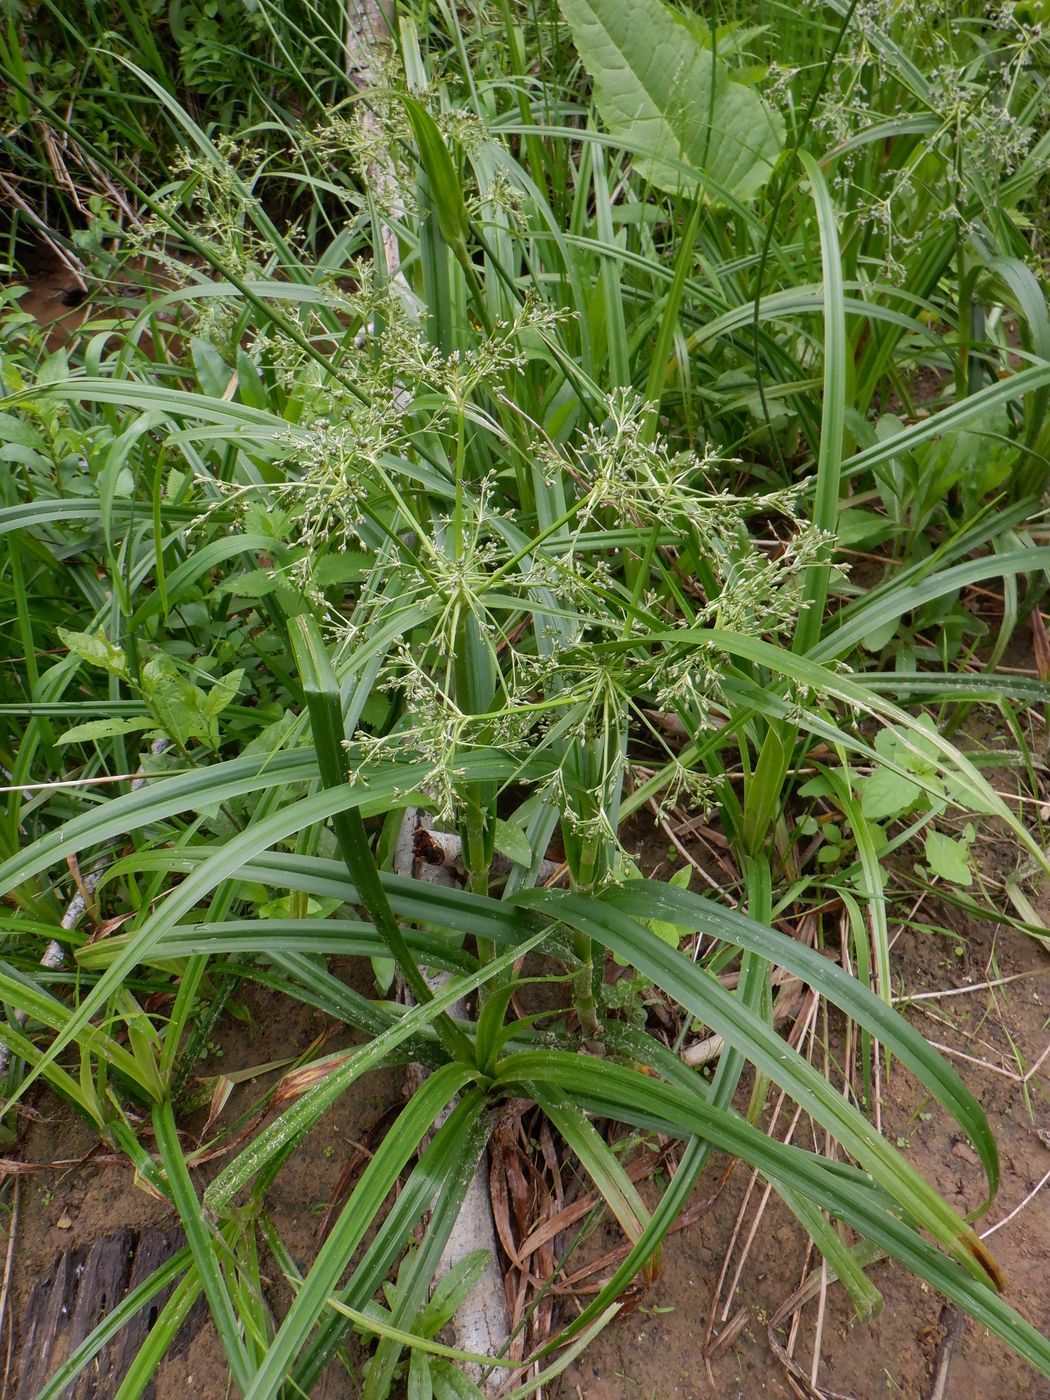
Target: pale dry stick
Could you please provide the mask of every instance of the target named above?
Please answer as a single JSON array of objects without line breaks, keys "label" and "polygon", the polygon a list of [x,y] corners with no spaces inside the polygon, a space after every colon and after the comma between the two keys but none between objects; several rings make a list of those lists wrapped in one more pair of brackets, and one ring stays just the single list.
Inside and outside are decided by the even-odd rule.
[{"label": "pale dry stick", "polygon": [[928,1044],[946,1054],[1005,1078],[1015,1083],[1021,1083],[1021,1076],[1014,1072],[996,1066],[985,1060],[972,1056],[941,1043],[930,1039]]},{"label": "pale dry stick", "polygon": [[[972,1044],[981,1046],[1004,1062],[1009,1062],[1010,1057],[989,1042],[973,1032],[968,1031],[952,1022],[926,1006],[920,1006],[918,1009],[921,1014],[932,1021],[955,1032]],[[1015,1076],[1020,1080],[1020,1075]]]},{"label": "pale dry stick", "polygon": [[[752,1173],[725,1256],[721,1273],[716,1284],[705,1344],[710,1335],[722,1289],[758,1174],[756,1169]],[[741,1260],[733,1278],[720,1321],[727,1321],[737,1287],[757,1228],[763,1214],[770,1189],[768,1184],[742,1252]],[[804,1015],[797,1021],[794,1036],[801,1044],[814,1027],[819,999],[811,990]],[[767,1132],[771,1134],[775,1128],[787,1094],[781,1091],[770,1120]],[[789,1143],[802,1110],[797,1108],[783,1141]]]},{"label": "pale dry stick", "polygon": [[[488,1181],[487,1152],[483,1152],[475,1169],[457,1217],[434,1273],[439,1279],[466,1256],[482,1248],[487,1254],[487,1264],[476,1286],[451,1321],[456,1348],[478,1355],[501,1356],[510,1342],[510,1326]],[[394,863],[396,872],[432,884],[454,887],[458,886],[447,864],[428,861],[427,850],[443,850],[428,812],[412,807],[405,814],[395,847]],[[449,978],[449,973],[428,974],[424,968],[424,978],[435,993]],[[484,1382],[481,1368],[474,1366],[465,1368],[476,1385]],[[461,1017],[466,1014],[466,1005],[459,1001],[449,1008],[448,1015]],[[501,1386],[503,1377],[494,1374],[486,1388],[490,1395]],[[433,1126],[438,1127],[453,1109],[450,1104]],[[422,1077],[426,1072],[418,1066],[416,1072]],[[408,998],[407,990],[402,985],[402,995]]]},{"label": "pale dry stick", "polygon": [[899,938],[903,933],[907,924],[909,924],[914,918],[919,909],[928,897],[929,891],[924,890],[918,898],[910,911],[906,920],[902,921],[896,932],[889,943],[889,950],[892,950]]},{"label": "pale dry stick", "polygon": [[[766,1182],[761,1193],[750,1228],[744,1240],[738,1263],[731,1280],[721,1316],[721,1322],[726,1322],[732,1309],[733,1301],[755,1237],[764,1215],[772,1190],[771,1184]],[[790,1143],[802,1113],[801,1107],[796,1106],[783,1141]],[[741,1209],[741,1222],[758,1177],[758,1171],[756,1167],[752,1173]],[[727,1254],[731,1253],[735,1246],[738,1231],[734,1231]],[[785,1097],[781,1095],[778,1110]],[[770,1132],[775,1124],[771,1123]]]},{"label": "pale dry stick", "polygon": [[1040,798],[1032,797],[1014,792],[1008,792],[993,788],[992,791],[1005,801],[1015,801],[1024,805],[1030,805],[1042,808],[1046,807],[1047,803],[1045,798]]},{"label": "pale dry stick", "polygon": [[856,1400],[853,1393],[847,1395],[835,1391],[818,1389],[811,1384],[804,1370],[788,1353],[779,1341],[771,1326],[767,1326],[767,1336],[771,1350],[788,1372],[787,1381],[793,1392],[804,1400]]},{"label": "pale dry stick", "polygon": [[[466,1255],[481,1247],[488,1252],[488,1263],[477,1285],[451,1322],[458,1348],[478,1354],[499,1356],[508,1346],[510,1330],[490,1197],[486,1189],[487,1177],[484,1153],[471,1179],[458,1216],[438,1264],[437,1277],[441,1277]],[[376,54],[390,44],[393,8],[380,0],[347,0],[344,68],[360,93],[374,81]],[[369,178],[387,217],[381,221],[381,238],[388,279],[400,291],[406,309],[411,309],[411,294],[400,264],[400,249],[393,221],[404,211],[393,163],[389,156],[370,165]],[[395,863],[397,870],[434,883],[454,883],[444,865],[430,865],[417,857],[414,845],[417,832],[432,830],[430,819],[421,809],[411,809],[405,814],[397,844]],[[380,127],[374,111],[366,105],[363,120],[368,134],[379,134]],[[469,1368],[476,1383],[482,1378],[479,1368]],[[449,1012],[455,1017],[458,1008],[454,1005]],[[447,975],[433,981],[436,987]],[[490,1391],[499,1383],[494,1378]]]},{"label": "pale dry stick", "polygon": [[63,265],[75,280],[78,290],[86,294],[88,289],[82,274],[82,266],[79,260],[71,256],[51,237],[46,224],[36,213],[2,171],[0,171],[0,192],[25,215],[43,241],[54,255]]},{"label": "pale dry stick", "polygon": [[[802,1308],[816,1296],[819,1300],[815,1342],[813,1346],[813,1363],[809,1383],[816,1388],[816,1367],[818,1363],[820,1330],[822,1332],[827,1286],[827,1260],[820,1260],[820,1268],[811,1274],[807,1273],[814,1243],[810,1239],[802,1271],[802,1279],[797,1288],[779,1307],[766,1325],[771,1344],[785,1365],[792,1365],[799,1327],[802,1321]],[[879,1093],[879,1044],[875,1041],[875,1103],[876,1117],[881,1117],[881,1097]],[[776,1328],[791,1316],[791,1326],[788,1332],[787,1347],[781,1348],[776,1339]],[[850,1097],[850,1077],[843,1080],[843,1096]],[[831,1152],[835,1146],[828,1136],[825,1150]],[[850,972],[847,955],[844,959],[846,970]]]},{"label": "pale dry stick", "polygon": [[661,816],[658,802],[655,797],[649,799],[647,804],[653,812],[661,829],[672,843],[677,851],[713,890],[719,895],[720,899],[725,900],[725,890],[706,870],[695,858],[688,849],[681,841],[665,818]]},{"label": "pale dry stick", "polygon": [[[758,1175],[757,1168],[753,1168],[743,1200],[737,1214],[732,1233],[724,1250],[722,1267],[714,1287],[702,1344],[702,1350],[705,1357],[710,1354],[719,1301],[740,1232],[743,1227],[745,1213]],[[775,1122],[785,1097],[782,1093],[775,1107],[771,1127]],[[727,1303],[720,1320],[724,1327],[729,1315],[729,1304]]]},{"label": "pale dry stick", "polygon": [[[823,1331],[827,1296],[828,1280],[826,1260],[822,1255],[820,1269],[820,1277],[809,1379],[812,1388],[817,1389]],[[827,1007],[824,1003],[823,1027],[824,1033],[821,1042],[823,1054],[823,1077],[830,1082],[830,1059],[828,1047]],[[824,1156],[831,1158],[834,1144],[829,1131],[825,1128],[824,1139]],[[814,1147],[818,1149],[816,1126],[813,1122]],[[844,942],[844,953],[847,946]]]},{"label": "pale dry stick", "polygon": [[[822,1255],[820,1269],[820,1279],[810,1378],[813,1387],[817,1389],[821,1346],[828,1288],[828,1271],[827,1260]],[[854,1052],[853,1021],[847,1020],[847,1044],[844,1059],[844,1071],[842,1089],[844,1099],[848,1102],[857,1097],[852,1087],[852,1059]],[[824,1010],[825,1035],[822,1043],[824,1067],[824,1077],[830,1081],[830,1061],[827,1036],[827,1008],[825,1003]],[[830,1132],[825,1129],[824,1156],[833,1161],[837,1156],[837,1145]],[[848,952],[847,929],[843,925],[842,934],[843,961],[845,970],[852,975]],[[876,1041],[874,1054],[879,1055],[879,1047]]]},{"label": "pale dry stick", "polygon": [[751,1318],[747,1307],[741,1309],[713,1342],[705,1342],[704,1351],[704,1361],[713,1394],[716,1383],[710,1362],[732,1346]]},{"label": "pale dry stick", "polygon": [[[792,1319],[787,1338],[785,1348],[789,1356],[793,1356],[797,1342],[798,1334],[801,1324],[801,1307],[797,1307],[793,1312],[778,1309],[778,1315],[782,1312],[785,1317],[790,1315]],[[801,1278],[799,1286],[791,1296],[797,1296],[810,1276],[808,1271],[814,1248],[813,1239],[807,1239],[801,1273]],[[772,1318],[768,1326],[769,1330],[776,1330]],[[818,1277],[815,1270],[812,1278]]]},{"label": "pale dry stick", "polygon": [[[792,1319],[785,1347],[786,1361],[789,1370],[795,1364],[793,1360],[795,1348],[798,1340],[798,1335],[801,1324],[801,1308],[795,1309],[793,1313],[782,1308],[779,1312],[785,1317],[790,1315]],[[802,1280],[794,1296],[798,1294],[806,1281],[809,1263],[813,1253],[814,1245],[812,1238],[807,1238],[802,1268]],[[775,1327],[771,1321],[767,1326],[767,1331],[772,1339]]]},{"label": "pale dry stick", "polygon": [[[66,166],[63,153],[72,153],[79,165],[95,180],[96,188],[102,190],[114,209],[118,209],[129,224],[139,230],[142,226],[142,220],[139,214],[132,206],[126,194],[93,159],[83,151],[71,140],[68,132],[62,132],[61,141],[46,122],[41,127],[41,134],[48,151],[48,156],[57,183],[66,185],[77,207],[82,213],[86,212],[80,199],[80,194]],[[67,122],[72,112],[72,102],[67,111]]]},{"label": "pale dry stick", "polygon": [[1050,1043],[1049,1043],[1037,1060],[1025,1074],[1021,1080],[1022,1085],[1027,1085],[1029,1081],[1039,1070],[1050,1053]]},{"label": "pale dry stick", "polygon": [[[717,834],[708,827],[701,825],[693,829],[693,833],[709,852],[715,862],[725,873],[729,886],[735,887],[742,883],[738,868],[734,867],[730,858],[728,841],[722,846],[714,839]],[[687,834],[679,827],[676,834],[680,837]]]},{"label": "pale dry stick", "polygon": [[961,987],[949,988],[918,993],[903,994],[893,999],[893,1005],[909,1004],[915,1002],[967,995],[984,990],[993,990],[1017,981],[1043,977],[1050,975],[1050,967],[1029,970],[994,980],[971,984]]},{"label": "pale dry stick", "polygon": [[[852,1082],[856,1045],[856,1025],[851,1017],[847,1017],[845,1021],[843,1059],[844,1082],[847,1086]],[[840,942],[843,970],[851,977],[855,976],[849,949],[848,926],[848,915],[844,909],[840,921]]]},{"label": "pale dry stick", "polygon": [[[141,776],[141,769],[134,774],[107,775],[88,779],[58,780],[38,783],[24,783],[16,785],[0,786],[0,794],[16,792],[29,793],[40,791],[54,790],[102,785],[131,781],[136,782]],[[179,769],[170,771],[166,776],[172,776],[188,770]]]},{"label": "pale dry stick", "polygon": [[44,121],[38,129],[38,133],[46,149],[49,163],[57,184],[66,188],[78,211],[82,214],[86,212],[80,198],[80,194],[67,168],[62,151],[64,146],[68,149],[69,136],[63,133],[61,142],[48,124]]},{"label": "pale dry stick", "polygon": [[347,75],[360,91],[373,81],[376,50],[387,46],[390,40],[393,14],[393,5],[375,0],[348,0],[346,11],[347,28],[344,43],[344,65]]},{"label": "pale dry stick", "polygon": [[[814,1339],[814,1349],[809,1372],[804,1371],[800,1363],[795,1362],[794,1352],[801,1323],[801,1312],[796,1313],[791,1331],[789,1344],[783,1353],[774,1346],[774,1351],[806,1389],[807,1394],[820,1395],[815,1378],[818,1368],[819,1344],[823,1322],[822,1316],[826,1295],[826,1277],[825,1262],[822,1257],[820,1268],[814,1271],[816,1286],[812,1293],[818,1298],[818,1322]],[[821,1151],[816,1122],[810,1115],[808,1120],[812,1141],[812,1152],[817,1155]],[[808,1044],[807,1056],[811,1064],[816,1041],[814,1016],[814,1028]],[[823,1043],[825,1051],[825,1076],[827,1072],[827,1010],[824,1006],[825,1039]],[[806,1256],[806,1267],[812,1254],[812,1238]],[[825,1134],[825,1145],[829,1140],[829,1135]]]},{"label": "pale dry stick", "polygon": [[1048,1170],[1037,1184],[1025,1197],[1022,1201],[1001,1220],[981,1233],[981,1240],[986,1239],[1006,1225],[1026,1208],[1050,1180],[1050,1170]]},{"label": "pale dry stick", "polygon": [[874,1039],[873,1044],[872,1065],[873,1081],[873,1113],[875,1130],[881,1135],[883,1130],[882,1117],[881,1043]]},{"label": "pale dry stick", "polygon": [[[881,1043],[873,1037],[871,1047],[871,1061],[873,1069],[873,1115],[875,1128],[882,1135],[881,1058]],[[892,992],[889,987],[882,989],[878,984],[878,960],[873,912],[869,909],[869,916],[865,925],[870,946],[870,967],[874,977],[876,994],[880,994],[884,989],[888,997]],[[848,948],[848,916],[844,910],[840,918],[841,945],[844,951]],[[847,1024],[850,1041],[849,1047],[855,1055],[856,1049],[853,1033],[853,1023],[850,1019]],[[850,1064],[847,1056],[846,1071],[848,1084],[850,1080]]]},{"label": "pale dry stick", "polygon": [[[723,851],[728,851],[730,846],[728,839],[724,835],[708,825],[706,817],[699,815],[681,819],[675,829],[679,836],[697,835],[709,845],[717,847]],[[676,816],[680,814],[676,810]]]},{"label": "pale dry stick", "polygon": [[828,1276],[827,1261],[822,1257],[819,1271],[820,1281],[813,1345],[813,1352],[810,1371],[810,1383],[816,1390],[819,1372],[821,1348],[828,1288]]},{"label": "pale dry stick", "polygon": [[[790,1317],[794,1318],[789,1336],[789,1351],[793,1349],[793,1341],[800,1319],[801,1311],[806,1304],[816,1297],[820,1286],[820,1272],[817,1268],[807,1274],[808,1260],[812,1252],[812,1241],[810,1241],[803,1272],[802,1282],[779,1306],[769,1319],[767,1327],[772,1334]],[[888,1257],[884,1250],[874,1250],[867,1255],[865,1268]]]},{"label": "pale dry stick", "polygon": [[[13,1184],[11,1213],[10,1217],[2,1287],[0,1291],[0,1332],[2,1332],[6,1322],[15,1244],[20,1216],[20,1178],[16,1176]],[[7,1339],[2,1390],[0,1394],[0,1400],[6,1400],[9,1382],[13,1349],[14,1325],[7,1327]]]},{"label": "pale dry stick", "polygon": [[948,1385],[952,1364],[965,1329],[966,1315],[957,1305],[950,1305],[950,1315],[952,1315],[952,1325],[943,1338],[937,1352],[935,1380],[929,1396],[929,1400],[949,1400]]},{"label": "pale dry stick", "polygon": [[[394,8],[391,0],[348,0],[346,11],[347,24],[344,48],[344,62],[346,73],[360,93],[374,83],[376,56],[389,48],[393,28]],[[407,310],[411,308],[411,292],[401,268],[399,243],[393,221],[404,216],[404,204],[392,159],[388,152],[384,158],[373,161],[368,168],[369,181],[388,217],[381,220],[380,234],[388,278],[397,288]],[[365,104],[363,122],[369,137],[381,135],[380,124],[373,109]]]},{"label": "pale dry stick", "polygon": [[[793,1312],[783,1306],[777,1310],[777,1317],[791,1316],[791,1325],[785,1347],[781,1347],[777,1340],[773,1322],[767,1323],[766,1330],[774,1352],[788,1370],[788,1384],[793,1374],[813,1394],[821,1394],[815,1387],[817,1382],[809,1380],[795,1358],[795,1346],[798,1342],[798,1331],[802,1323],[802,1309],[800,1304]],[[826,1286],[825,1261],[821,1260],[820,1271],[815,1271],[810,1281],[815,1281],[818,1286],[809,1291],[808,1298],[820,1290],[820,1312],[823,1312],[823,1298]],[[802,1281],[792,1296],[800,1295],[806,1281],[806,1275],[813,1252],[813,1239],[807,1239],[805,1256],[802,1262]],[[816,1363],[819,1353],[820,1322],[816,1336],[811,1369],[812,1375],[816,1376]],[[813,1151],[819,1151],[815,1124],[811,1118],[809,1125],[813,1134]],[[820,1006],[816,999],[813,1003],[812,1030],[816,1029],[816,1009]],[[813,1052],[813,1034],[809,1039],[809,1057]],[[793,1123],[790,1132],[784,1141],[789,1141],[794,1129]]]}]

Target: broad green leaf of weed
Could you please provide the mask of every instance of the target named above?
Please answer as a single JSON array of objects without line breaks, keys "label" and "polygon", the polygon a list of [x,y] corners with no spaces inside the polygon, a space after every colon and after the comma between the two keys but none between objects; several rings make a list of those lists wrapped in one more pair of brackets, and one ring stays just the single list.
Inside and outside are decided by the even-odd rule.
[{"label": "broad green leaf of weed", "polygon": [[970,846],[965,840],[953,838],[935,830],[929,830],[926,835],[924,845],[926,861],[934,874],[956,885],[969,886],[973,881],[970,857]]},{"label": "broad green leaf of weed", "polygon": [[[876,751],[888,761],[916,775],[921,783],[912,783],[900,773],[887,768],[877,767],[871,775],[859,782],[862,812],[869,820],[883,820],[896,817],[929,799],[922,783],[940,792],[943,786],[937,775],[935,747],[927,751],[921,735],[912,732],[908,740],[891,726],[877,733],[874,743]],[[919,724],[933,732],[933,724],[928,716],[920,716]]]},{"label": "broad green leaf of weed", "polygon": [[194,337],[191,343],[191,355],[200,386],[204,393],[214,398],[223,398],[227,393],[232,376],[232,372],[216,349],[208,341]]},{"label": "broad green leaf of weed", "polygon": [[47,442],[41,433],[16,415],[4,413],[0,415],[0,437],[3,443],[3,460],[19,460],[8,455],[8,449],[13,446],[27,449],[35,453],[44,453],[47,449]]},{"label": "broad green leaf of weed", "polygon": [[128,680],[128,669],[124,650],[109,641],[101,631],[96,633],[76,632],[61,628],[57,628],[59,637],[71,652],[87,663],[101,668],[119,679]]},{"label": "broad green leaf of weed", "polygon": [[207,698],[201,689],[181,674],[169,658],[161,656],[151,660],[143,667],[141,680],[144,697],[160,724],[182,749],[188,747],[194,739],[208,741],[212,740],[214,727],[207,708]]},{"label": "broad green leaf of weed", "polygon": [[916,782],[912,783],[899,772],[878,766],[870,776],[859,781],[862,813],[871,820],[885,820],[899,816],[912,809],[936,809],[942,805],[938,797],[960,801],[971,810],[986,812],[992,809],[981,803],[980,797],[968,792],[963,796],[962,785],[953,781],[951,774],[939,772],[938,750],[934,737],[937,732],[934,720],[928,715],[921,715],[917,723],[932,736],[928,742],[920,731],[912,730],[907,734],[892,725],[880,731],[874,742],[875,750],[890,763],[915,775]]},{"label": "broad green leaf of weed", "polygon": [[157,723],[153,718],[146,716],[128,718],[113,718],[87,722],[70,728],[60,735],[56,742],[62,744],[89,742],[155,728]]},{"label": "broad green leaf of weed", "polygon": [[861,645],[868,651],[876,655],[881,654],[885,647],[893,640],[897,633],[899,624],[898,619],[893,618],[874,628],[861,638]]},{"label": "broad green leaf of weed", "polygon": [[517,864],[527,868],[531,865],[533,857],[532,849],[526,834],[518,824],[497,818],[495,824],[495,848],[503,855]]},{"label": "broad green leaf of weed", "polygon": [[694,186],[690,171],[706,186],[705,192],[714,203],[752,198],[764,187],[783,146],[783,120],[753,89],[732,80],[727,69],[660,0],[561,0],[561,9],[571,29],[580,58],[593,79],[596,105],[612,136],[642,151],[635,163],[643,177],[672,194]]},{"label": "broad green leaf of weed", "polygon": [[899,774],[887,768],[877,768],[870,777],[860,780],[861,808],[864,816],[871,821],[885,820],[899,816],[913,806],[922,797],[922,789]]},{"label": "broad green leaf of weed", "polygon": [[[680,926],[658,919],[653,919],[648,922],[648,926],[654,934],[671,946],[677,949],[682,937],[682,930]],[[667,883],[674,888],[682,890],[688,890],[691,882],[692,870],[690,866],[686,865],[676,870]]]},{"label": "broad green leaf of weed", "polygon": [[237,695],[245,674],[244,668],[236,668],[217,680],[210,689],[204,701],[204,712],[211,724],[213,737],[218,737],[213,723],[226,707],[233,702]]},{"label": "broad green leaf of weed", "polygon": [[221,581],[216,587],[215,592],[224,594],[228,593],[238,597],[261,598],[273,593],[280,585],[280,579],[273,571],[261,568],[233,575]]}]

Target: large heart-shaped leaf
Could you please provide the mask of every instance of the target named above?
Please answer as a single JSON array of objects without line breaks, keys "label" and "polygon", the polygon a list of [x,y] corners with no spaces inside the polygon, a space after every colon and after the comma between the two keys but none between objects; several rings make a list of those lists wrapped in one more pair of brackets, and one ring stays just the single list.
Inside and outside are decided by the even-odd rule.
[{"label": "large heart-shaped leaf", "polygon": [[727,68],[660,0],[559,0],[581,60],[593,79],[595,103],[611,134],[635,150],[637,168],[649,181],[674,194],[700,183],[707,198],[719,202],[751,198],[763,188],[783,146],[783,121],[754,89],[732,79]]}]

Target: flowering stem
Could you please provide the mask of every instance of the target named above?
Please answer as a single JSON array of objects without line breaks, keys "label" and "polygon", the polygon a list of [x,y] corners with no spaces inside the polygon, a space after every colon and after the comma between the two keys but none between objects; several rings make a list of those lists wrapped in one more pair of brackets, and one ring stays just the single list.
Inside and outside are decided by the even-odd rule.
[{"label": "flowering stem", "polygon": [[[289,635],[305,691],[322,783],[328,788],[347,783],[349,774],[344,746],[342,707],[339,686],[315,618],[299,615],[289,620]],[[333,825],[341,853],[356,889],[358,899],[386,944],[417,1004],[424,1005],[434,996],[410,950],[388,900],[362,819],[358,810],[347,810],[334,815]],[[434,1030],[450,1058],[472,1062],[474,1057],[470,1041],[446,1013],[441,1013],[434,1021]]]},{"label": "flowering stem", "polygon": [[[584,1039],[593,1040],[601,1037],[602,1029],[597,1012],[597,1000],[595,994],[595,970],[592,939],[577,931],[573,932],[573,945],[578,964],[573,980],[573,999]],[[597,842],[592,836],[582,843],[579,873],[580,877],[576,887],[583,892],[591,893],[594,889],[597,857]]]},{"label": "flowering stem", "polygon": [[[461,603],[456,624],[454,666],[456,703],[463,712],[473,715],[485,714],[491,704],[495,680],[490,657],[475,617],[467,603]],[[460,831],[468,888],[473,893],[487,896],[493,848],[492,836],[495,794],[490,783],[472,782],[465,785],[460,794],[463,812],[460,822]],[[496,953],[491,941],[478,938],[478,954],[482,962],[489,962]],[[479,994],[484,999],[485,989]]]},{"label": "flowering stem", "polygon": [[573,933],[573,947],[579,963],[573,979],[573,1002],[580,1021],[583,1037],[589,1041],[601,1036],[601,1026],[597,1014],[597,1002],[594,992],[594,967],[592,941],[585,934]]}]

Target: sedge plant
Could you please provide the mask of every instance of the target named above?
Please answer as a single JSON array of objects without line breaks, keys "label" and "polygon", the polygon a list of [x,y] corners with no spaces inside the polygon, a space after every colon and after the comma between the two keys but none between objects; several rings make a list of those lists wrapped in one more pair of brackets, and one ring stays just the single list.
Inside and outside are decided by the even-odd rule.
[{"label": "sedge plant", "polygon": [[[1025,37],[1005,108],[1027,133],[989,200],[989,150],[968,146],[960,102],[974,102],[997,135],[979,16],[964,25],[961,90],[951,93],[903,9],[889,21],[833,3],[791,32],[799,79],[747,62],[766,39],[747,11],[707,25],[648,0],[654,52],[630,46],[632,4],[570,2],[555,17],[503,2],[496,25],[404,7],[378,81],[363,97],[339,68],[339,18],[299,6],[271,34],[339,97],[268,117],[264,146],[206,129],[149,54],[107,58],[186,154],[169,179],[122,177],[137,212],[124,252],[164,260],[169,289],[119,319],[88,319],[78,347],[53,354],[14,311],[4,366],[3,590],[11,608],[1,837],[8,1109],[42,1085],[68,1102],[179,1213],[187,1245],[115,1309],[57,1370],[38,1400],[59,1396],[125,1320],[175,1282],[119,1395],[140,1395],[200,1295],[243,1400],[309,1394],[354,1334],[375,1340],[364,1393],[386,1395],[400,1374],[447,1394],[458,1363],[511,1372],[511,1357],[466,1357],[434,1340],[472,1267],[426,1295],[499,1105],[527,1100],[594,1183],[630,1248],[592,1300],[535,1354],[548,1380],[612,1316],[627,1284],[647,1269],[716,1148],[757,1167],[813,1239],[863,1315],[880,1301],[863,1268],[869,1245],[899,1260],[1050,1375],[1050,1343],[1001,1299],[999,1267],[973,1227],[772,1024],[773,969],[793,973],[861,1029],[866,1050],[904,1063],[974,1146],[991,1201],[999,1179],[995,1140],[978,1102],[942,1056],[891,1006],[884,856],[904,813],[927,838],[950,807],[1003,822],[1035,871],[1048,869],[1042,845],[922,706],[1046,700],[1042,684],[953,669],[970,642],[931,657],[921,623],[971,584],[1038,577],[1050,553],[1024,531],[1046,467],[1047,308],[1014,233],[1038,183],[1037,39]],[[291,1069],[241,1140],[209,1123],[228,1155],[202,1192],[179,1130],[201,1053],[232,986],[255,983],[354,1029],[359,1042]],[[294,1258],[266,1203],[308,1133],[372,1071],[409,1062],[430,1070],[375,1149],[312,1262]],[[742,882],[722,901],[641,875],[624,843],[625,821],[650,802],[716,813]],[[613,959],[724,1044],[714,1076],[704,1077],[617,1005],[605,975]],[[459,843],[463,888],[434,888],[393,872],[391,854],[405,812],[423,807]],[[850,916],[858,978],[775,927],[774,910],[833,891]],[[644,1203],[598,1123],[681,1140],[680,1166],[654,1206]],[[843,1150],[838,1161],[778,1142],[758,1125],[766,1085],[782,1088]],[[14,89],[113,181],[120,176],[93,109],[64,115],[17,73]],[[65,860],[92,874],[89,923],[118,910],[124,922],[101,940],[65,923]],[[797,839],[832,810],[852,826],[853,845],[815,874]],[[842,537],[882,548],[872,588],[852,583]],[[298,185],[290,226],[257,193],[279,179]],[[374,967],[380,984],[367,996],[334,970],[347,955]],[[932,410],[907,412],[918,369],[939,371]],[[510,1009],[537,977],[548,998],[538,1013]],[[978,440],[998,454],[979,478],[964,463]],[[261,1281],[276,1271],[292,1300],[275,1310]],[[410,1008],[386,997],[391,965],[414,996]],[[758,1086],[746,1114],[733,1107],[747,1066]],[[553,850],[565,879],[547,888],[537,877]],[[938,187],[951,194],[943,230],[928,209]],[[1008,31],[991,48],[1014,64],[1021,40]],[[717,976],[739,959],[735,993]],[[681,71],[703,77],[682,101]],[[50,940],[65,960],[39,966]]]}]

